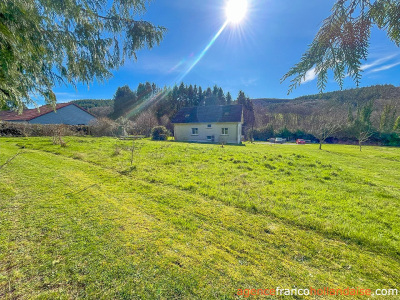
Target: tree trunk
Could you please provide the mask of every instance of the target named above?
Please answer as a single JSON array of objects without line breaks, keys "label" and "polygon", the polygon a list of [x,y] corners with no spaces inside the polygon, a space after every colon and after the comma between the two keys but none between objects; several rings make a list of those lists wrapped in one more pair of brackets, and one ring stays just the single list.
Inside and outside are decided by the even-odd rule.
[{"label": "tree trunk", "polygon": [[319,146],[319,150],[322,150],[322,143],[320,142]]},{"label": "tree trunk", "polygon": [[134,151],[134,147],[135,143],[134,142],[134,138],[132,142],[131,157],[131,168],[133,165]]},{"label": "tree trunk", "polygon": [[359,142],[360,152],[362,151],[362,144],[363,143]]}]

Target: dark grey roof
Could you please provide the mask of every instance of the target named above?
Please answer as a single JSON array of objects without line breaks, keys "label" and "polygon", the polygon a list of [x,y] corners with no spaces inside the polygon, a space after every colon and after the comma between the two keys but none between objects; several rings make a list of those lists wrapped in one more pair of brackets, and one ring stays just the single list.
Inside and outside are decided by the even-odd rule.
[{"label": "dark grey roof", "polygon": [[225,122],[242,122],[242,105],[226,105],[224,106],[207,106],[191,107],[187,107],[182,109],[176,114],[172,120],[172,123],[202,123]]}]

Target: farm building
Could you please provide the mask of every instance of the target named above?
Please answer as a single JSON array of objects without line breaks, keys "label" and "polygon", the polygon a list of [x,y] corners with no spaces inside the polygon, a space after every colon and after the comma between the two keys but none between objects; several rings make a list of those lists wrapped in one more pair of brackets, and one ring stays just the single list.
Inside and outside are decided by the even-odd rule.
[{"label": "farm building", "polygon": [[55,124],[78,125],[88,125],[90,121],[94,120],[96,116],[94,116],[79,106],[75,104],[70,102],[71,103],[64,103],[56,104],[56,110],[55,112],[53,106],[49,105],[45,105],[34,109],[27,109],[22,112],[22,114],[12,111],[0,111],[0,120],[4,121],[13,122],[25,122],[33,124]]},{"label": "farm building", "polygon": [[241,144],[242,134],[243,113],[241,105],[226,105],[224,106],[209,106],[189,107],[181,109],[174,117],[171,122],[174,124],[174,136],[176,141],[199,142]]}]

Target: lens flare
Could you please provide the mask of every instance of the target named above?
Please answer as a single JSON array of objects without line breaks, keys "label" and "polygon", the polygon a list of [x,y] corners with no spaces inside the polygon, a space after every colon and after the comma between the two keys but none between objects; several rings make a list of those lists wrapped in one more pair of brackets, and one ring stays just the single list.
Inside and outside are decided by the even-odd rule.
[{"label": "lens flare", "polygon": [[227,2],[226,9],[226,15],[228,22],[233,23],[237,23],[241,22],[246,15],[248,7],[248,1],[246,0],[230,0]]},{"label": "lens flare", "polygon": [[227,26],[228,22],[225,22],[219,30],[207,45],[202,52],[198,55],[194,61],[184,73],[178,78],[177,82],[181,82],[199,62],[204,56],[211,47],[215,42]]}]

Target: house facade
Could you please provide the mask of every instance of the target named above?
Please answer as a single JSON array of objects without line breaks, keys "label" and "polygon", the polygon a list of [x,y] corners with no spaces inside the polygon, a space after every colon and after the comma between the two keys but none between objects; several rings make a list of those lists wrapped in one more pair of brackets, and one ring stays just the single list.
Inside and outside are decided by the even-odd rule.
[{"label": "house facade", "polygon": [[204,106],[184,108],[179,111],[172,120],[174,127],[174,136],[176,141],[194,142],[211,143],[240,144],[242,139],[242,132],[243,114],[241,105],[226,105],[224,106]]},{"label": "house facade", "polygon": [[56,105],[56,112],[52,105],[45,105],[38,108],[40,109],[28,109],[23,111],[21,115],[13,111],[0,111],[0,120],[11,122],[24,122],[34,124],[54,124],[77,125],[88,125],[91,121],[97,118],[79,106],[75,104],[70,102],[71,103],[61,103]]}]

